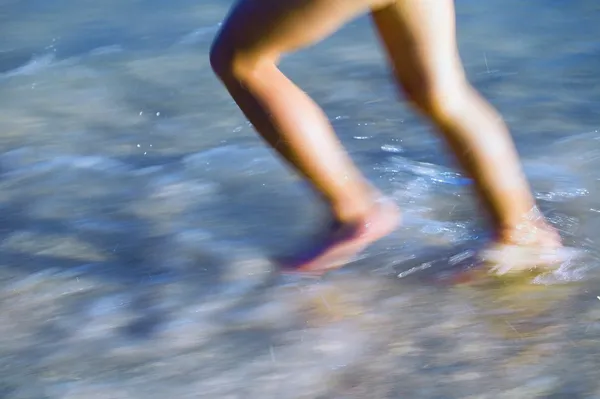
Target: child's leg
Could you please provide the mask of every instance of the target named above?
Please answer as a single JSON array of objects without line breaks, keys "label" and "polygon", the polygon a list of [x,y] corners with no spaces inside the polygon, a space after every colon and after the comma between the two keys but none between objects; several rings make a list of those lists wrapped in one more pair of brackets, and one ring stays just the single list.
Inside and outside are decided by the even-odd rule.
[{"label": "child's leg", "polygon": [[432,120],[439,128],[464,168],[474,178],[480,196],[493,218],[498,241],[505,243],[559,246],[560,242],[558,235],[548,226],[540,215],[535,215],[535,202],[521,168],[520,162],[509,133],[500,116],[471,86],[466,80],[456,44],[454,0],[398,0],[393,3],[372,13],[383,43],[393,64],[396,76],[411,102]]},{"label": "child's leg", "polygon": [[390,0],[240,0],[232,10],[213,45],[210,63],[238,105],[263,138],[303,175],[310,181],[315,189],[329,204],[336,221],[330,233],[321,243],[295,262],[295,266],[306,269],[322,269],[339,265],[370,243],[394,230],[399,216],[394,205],[381,205],[377,200],[377,195],[357,170],[338,141],[324,113],[307,95],[290,81],[276,66],[282,54],[310,45],[326,37],[347,21],[372,7],[389,4]]}]

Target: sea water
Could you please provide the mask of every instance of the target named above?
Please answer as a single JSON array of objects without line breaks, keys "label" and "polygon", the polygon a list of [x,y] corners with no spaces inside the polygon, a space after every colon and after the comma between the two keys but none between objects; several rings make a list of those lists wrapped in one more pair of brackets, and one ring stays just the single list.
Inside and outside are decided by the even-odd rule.
[{"label": "sea water", "polygon": [[599,6],[593,1],[457,1],[460,50],[471,82],[502,112],[513,133],[542,210],[560,230],[567,244],[586,250],[586,256],[544,276],[465,282],[456,278],[488,231],[473,197],[471,181],[463,176],[430,124],[412,112],[398,97],[367,18],[359,18],[323,43],[285,58],[281,68],[322,105],[345,145],[364,173],[403,208],[405,225],[367,251],[356,263],[319,281],[282,278],[273,273],[272,255],[292,250],[318,230],[325,211],[301,182],[265,147],[210,70],[207,51],[231,1],[2,0],[0,12],[0,397],[13,399],[309,398],[600,398],[600,296],[598,263],[600,216],[600,112]]}]

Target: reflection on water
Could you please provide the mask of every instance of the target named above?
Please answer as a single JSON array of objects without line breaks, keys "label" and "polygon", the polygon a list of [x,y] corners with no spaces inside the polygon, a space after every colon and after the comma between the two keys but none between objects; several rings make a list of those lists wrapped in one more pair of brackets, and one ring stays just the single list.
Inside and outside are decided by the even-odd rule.
[{"label": "reflection on water", "polygon": [[589,398],[599,397],[600,313],[597,233],[600,219],[598,88],[600,7],[591,1],[458,1],[461,50],[471,80],[502,111],[513,130],[542,209],[561,230],[567,244],[586,249],[586,257],[550,273],[491,278],[472,259],[485,234],[485,225],[474,205],[469,180],[457,173],[431,128],[399,102],[365,18],[357,20],[325,42],[285,60],[282,67],[326,109],[345,144],[366,174],[404,208],[406,224],[347,268],[316,282],[277,277],[268,258],[296,246],[316,229],[323,212],[296,178],[265,148],[209,70],[207,50],[229,1],[73,1],[5,0],[0,2],[0,363],[0,397],[9,398]]}]

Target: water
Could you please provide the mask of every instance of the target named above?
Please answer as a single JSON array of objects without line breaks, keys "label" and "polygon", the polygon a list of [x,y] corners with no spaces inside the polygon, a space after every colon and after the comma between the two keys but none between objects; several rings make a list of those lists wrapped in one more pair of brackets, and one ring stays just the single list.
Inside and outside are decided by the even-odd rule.
[{"label": "water", "polygon": [[318,228],[323,211],[300,183],[262,144],[210,71],[206,52],[230,1],[171,1],[3,0],[0,4],[0,338],[0,397],[5,398],[582,398],[600,398],[600,301],[597,233],[600,223],[598,86],[600,9],[594,1],[458,1],[461,50],[470,79],[501,111],[512,128],[541,207],[561,230],[567,244],[587,249],[586,257],[549,275],[508,280],[455,283],[452,272],[465,267],[485,230],[470,193],[470,181],[459,174],[429,126],[398,101],[366,18],[359,19],[322,44],[285,59],[282,68],[324,107],[347,147],[366,174],[404,208],[405,226],[369,250],[359,262],[320,281],[285,280],[272,274],[271,255],[291,250]]}]

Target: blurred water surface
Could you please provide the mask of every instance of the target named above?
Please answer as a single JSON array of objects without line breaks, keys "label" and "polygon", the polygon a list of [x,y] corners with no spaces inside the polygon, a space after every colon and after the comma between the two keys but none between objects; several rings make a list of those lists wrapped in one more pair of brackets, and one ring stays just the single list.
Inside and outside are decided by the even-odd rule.
[{"label": "blurred water surface", "polygon": [[600,398],[600,300],[597,232],[600,228],[599,143],[600,6],[593,0],[553,1],[457,1],[461,50],[470,79],[501,111],[512,129],[541,206],[569,244],[588,250],[586,257],[551,274],[507,280],[458,283],[452,278],[468,259],[485,230],[466,180],[457,172],[431,127],[398,100],[367,18],[357,19],[325,42],[285,59],[282,68],[323,106],[363,172],[403,207],[406,224],[394,234],[373,247],[355,264],[320,281],[291,281],[273,276],[269,256],[294,248],[317,229],[324,212],[294,176],[265,148],[210,71],[206,52],[231,1],[0,0],[0,398],[66,398]]}]

